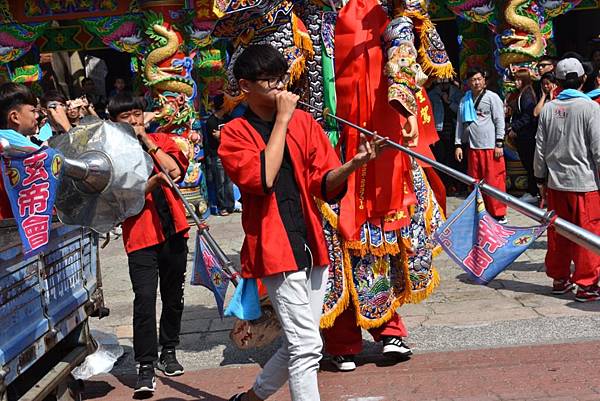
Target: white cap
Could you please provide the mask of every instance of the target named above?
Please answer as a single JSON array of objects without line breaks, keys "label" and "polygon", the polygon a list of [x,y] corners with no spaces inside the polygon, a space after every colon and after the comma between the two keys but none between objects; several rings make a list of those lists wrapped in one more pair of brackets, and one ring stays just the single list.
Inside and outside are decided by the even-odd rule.
[{"label": "white cap", "polygon": [[567,79],[567,75],[571,73],[576,73],[577,77],[581,77],[585,75],[585,71],[580,61],[575,58],[565,58],[567,59],[560,60],[557,64],[555,70],[555,75],[557,79],[562,80]]}]

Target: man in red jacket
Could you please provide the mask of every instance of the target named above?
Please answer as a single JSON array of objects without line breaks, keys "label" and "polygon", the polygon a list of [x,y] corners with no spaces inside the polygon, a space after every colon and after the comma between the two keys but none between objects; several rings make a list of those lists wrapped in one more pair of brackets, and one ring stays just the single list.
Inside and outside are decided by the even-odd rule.
[{"label": "man in red jacket", "polygon": [[232,401],[250,401],[263,400],[274,394],[288,379],[292,401],[315,401],[320,399],[317,378],[322,346],[319,325],[329,260],[318,211],[313,196],[333,203],[345,194],[345,181],[352,172],[376,157],[383,141],[363,142],[354,158],[342,165],[319,124],[307,113],[296,109],[298,96],[285,90],[289,77],[286,72],[288,67],[284,57],[270,45],[250,45],[236,60],[233,72],[241,90],[246,96],[248,108],[244,116],[233,120],[222,128],[220,146],[218,152],[227,173],[240,189],[243,203],[242,224],[246,235],[241,252],[242,276],[246,278],[261,278],[281,324],[284,337],[283,345],[267,363],[250,390],[232,397]]},{"label": "man in red jacket", "polygon": [[[159,164],[163,166],[174,181],[181,180],[188,166],[188,160],[168,134],[147,134],[144,127],[144,101],[127,93],[120,93],[111,98],[108,108],[111,119],[116,122],[129,123],[133,128],[144,149],[151,155],[154,161],[154,171],[146,186],[145,204],[141,212],[123,222],[123,239],[128,258],[130,277],[134,293],[133,334],[134,357],[139,366],[135,393],[153,393],[155,389],[154,364],[158,359],[157,367],[167,376],[183,375],[184,369],[176,359],[175,348],[179,343],[181,320],[184,305],[183,292],[188,252],[187,239],[189,227],[182,202],[172,188],[169,181],[161,170]],[[159,277],[162,308],[158,341],[162,347],[160,358],[158,358],[155,309]]]}]

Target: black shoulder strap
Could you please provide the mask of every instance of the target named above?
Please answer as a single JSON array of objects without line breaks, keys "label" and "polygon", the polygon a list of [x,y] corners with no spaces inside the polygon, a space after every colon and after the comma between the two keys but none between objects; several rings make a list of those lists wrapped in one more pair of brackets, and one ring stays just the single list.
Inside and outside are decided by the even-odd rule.
[{"label": "black shoulder strap", "polygon": [[474,106],[475,110],[477,111],[479,105],[481,101],[483,96],[485,95],[486,91],[486,89],[483,89],[482,93],[479,95],[475,101]]}]

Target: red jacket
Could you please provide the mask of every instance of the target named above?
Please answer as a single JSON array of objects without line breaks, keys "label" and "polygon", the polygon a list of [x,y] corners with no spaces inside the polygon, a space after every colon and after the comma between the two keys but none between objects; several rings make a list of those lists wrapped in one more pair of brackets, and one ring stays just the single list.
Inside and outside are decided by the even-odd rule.
[{"label": "red jacket", "polygon": [[[259,278],[287,271],[297,270],[293,253],[285,228],[281,219],[275,193],[266,191],[264,156],[265,143],[261,136],[244,118],[236,118],[224,126],[221,131],[221,140],[218,152],[226,172],[232,180],[240,189],[243,204],[242,225],[246,235],[241,252],[242,278]],[[288,126],[286,142],[290,155],[300,195],[307,231],[307,238],[315,267],[330,264],[319,212],[312,196],[326,200],[327,194],[321,193],[325,189],[324,180],[330,171],[340,166],[340,162],[320,125],[306,112],[296,110]]]},{"label": "red jacket", "polygon": [[[125,249],[128,254],[134,251],[159,244],[165,241],[165,237],[163,232],[158,213],[155,207],[151,193],[145,194],[145,204],[142,210],[138,215],[130,217],[122,223],[123,234],[123,238]],[[183,203],[173,189],[163,185],[163,190],[173,218],[176,233],[185,232],[189,229]],[[149,134],[149,137],[165,152],[175,159],[183,174],[187,171],[189,161],[171,137],[175,135],[167,134]],[[159,172],[159,168],[155,165],[154,170],[155,174]]]}]

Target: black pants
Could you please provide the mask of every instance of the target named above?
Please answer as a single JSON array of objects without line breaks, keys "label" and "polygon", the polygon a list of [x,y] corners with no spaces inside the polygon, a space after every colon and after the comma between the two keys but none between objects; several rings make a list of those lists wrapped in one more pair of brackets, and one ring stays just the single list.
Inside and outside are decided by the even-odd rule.
[{"label": "black pants", "polygon": [[184,288],[188,249],[187,240],[182,234],[176,234],[161,244],[131,252],[128,256],[130,278],[135,296],[134,300],[133,323],[133,337],[135,361],[139,363],[151,363],[157,360],[158,352],[156,325],[156,308],[157,288],[160,278],[160,289],[162,304],[162,308],[160,320],[159,341],[162,348],[175,348],[179,343],[179,337],[181,326],[181,321],[184,305]]},{"label": "black pants", "polygon": [[225,172],[220,159],[219,156],[207,155],[206,159],[207,165],[207,181],[212,184],[215,190],[216,194],[217,208],[221,211],[225,210],[229,212],[233,212],[235,204],[233,189],[233,185],[230,179]]},{"label": "black pants", "polygon": [[527,173],[528,187],[527,192],[533,196],[537,196],[538,191],[534,175],[534,170],[533,165],[536,143],[535,136],[527,135],[518,135],[516,141],[517,151],[522,164]]}]

